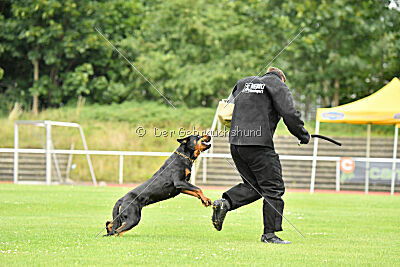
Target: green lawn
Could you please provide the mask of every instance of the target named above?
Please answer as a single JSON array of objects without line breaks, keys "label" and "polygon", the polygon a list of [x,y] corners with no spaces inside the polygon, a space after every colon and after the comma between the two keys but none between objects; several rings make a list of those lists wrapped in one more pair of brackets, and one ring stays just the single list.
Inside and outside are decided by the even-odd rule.
[{"label": "green lawn", "polygon": [[[316,194],[296,193],[290,192],[285,195],[285,216],[306,236],[305,240],[300,236],[285,222],[284,231],[280,236],[293,242],[287,246],[264,244],[259,241],[262,229],[261,200],[228,214],[223,230],[219,232],[213,229],[210,219],[211,208],[204,208],[197,199],[184,195],[144,208],[141,223],[122,237],[95,237],[110,216],[114,202],[130,189],[118,187],[52,186],[37,186],[0,184],[0,266],[19,265],[121,265],[126,264],[135,265],[241,265],[355,265],[360,266],[369,265],[392,266],[400,263],[400,196]],[[205,194],[214,200],[221,195],[221,191],[204,190]]]}]

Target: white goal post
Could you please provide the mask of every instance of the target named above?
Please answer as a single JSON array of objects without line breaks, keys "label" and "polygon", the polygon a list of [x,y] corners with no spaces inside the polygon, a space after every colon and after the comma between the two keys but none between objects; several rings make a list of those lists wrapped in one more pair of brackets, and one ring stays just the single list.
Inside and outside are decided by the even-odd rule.
[{"label": "white goal post", "polygon": [[[14,179],[14,183],[18,183],[19,161],[19,152],[23,153],[24,149],[19,149],[19,125],[29,125],[41,127],[44,127],[46,132],[46,147],[44,150],[46,157],[46,184],[50,185],[51,183],[52,162],[51,159],[52,156],[53,147],[51,131],[52,131],[52,126],[56,126],[77,128],[79,130],[85,151],[88,151],[88,148],[83,130],[79,123],[75,123],[67,122],[49,121],[51,120],[37,121],[21,120],[15,122],[14,127],[14,170],[13,175]],[[92,164],[91,159],[89,154],[86,154],[86,156],[93,183],[95,186],[97,183]],[[58,168],[57,161],[55,161],[56,169],[59,173]],[[39,151],[38,151],[38,153],[44,153]]]}]

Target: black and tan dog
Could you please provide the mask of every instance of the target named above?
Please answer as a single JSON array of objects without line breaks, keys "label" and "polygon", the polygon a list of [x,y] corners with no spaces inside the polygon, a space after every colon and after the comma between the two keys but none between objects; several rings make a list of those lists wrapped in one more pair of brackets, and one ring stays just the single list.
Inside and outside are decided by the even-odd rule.
[{"label": "black and tan dog", "polygon": [[123,197],[116,202],[112,212],[113,218],[112,222],[106,221],[107,236],[116,235],[120,235],[136,226],[139,222],[141,218],[141,209],[145,206],[174,197],[181,193],[191,195],[200,199],[204,206],[210,206],[212,203],[210,199],[204,196],[201,189],[189,183],[192,165],[201,152],[210,148],[212,144],[209,144],[211,137],[206,135],[202,136],[192,135],[185,138],[176,140],[181,144],[175,152],[166,160],[161,168],[148,180],[129,192]]}]

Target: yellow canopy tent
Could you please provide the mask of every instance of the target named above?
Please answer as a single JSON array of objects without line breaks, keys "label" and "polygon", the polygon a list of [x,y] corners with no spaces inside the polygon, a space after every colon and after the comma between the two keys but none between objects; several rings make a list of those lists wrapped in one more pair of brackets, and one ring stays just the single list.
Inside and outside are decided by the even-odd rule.
[{"label": "yellow canopy tent", "polygon": [[[367,124],[367,158],[369,158],[370,146],[370,138],[371,124],[384,125],[395,125],[395,137],[394,142],[393,157],[391,193],[394,194],[394,186],[396,162],[396,158],[398,134],[398,129],[400,126],[400,81],[396,76],[393,80],[376,92],[362,99],[343,105],[331,108],[318,108],[316,118],[316,128],[315,133],[318,134],[319,130],[320,122],[339,123],[362,124]],[[315,139],[314,146],[311,181],[310,192],[314,191],[317,152],[318,146],[318,139]],[[368,193],[369,176],[369,163],[367,160],[366,183],[365,191]]]}]

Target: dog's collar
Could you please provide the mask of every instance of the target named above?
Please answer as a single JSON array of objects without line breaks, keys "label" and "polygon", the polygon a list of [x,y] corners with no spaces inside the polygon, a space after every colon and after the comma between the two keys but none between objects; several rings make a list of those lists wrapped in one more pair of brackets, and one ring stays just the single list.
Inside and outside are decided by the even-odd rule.
[{"label": "dog's collar", "polygon": [[195,159],[192,159],[186,155],[177,151],[175,151],[173,152],[189,160],[190,161],[192,162],[190,163],[194,163]]}]

